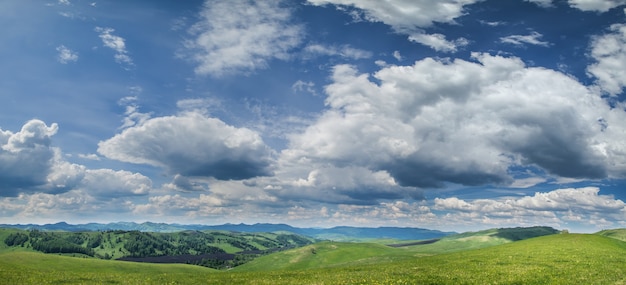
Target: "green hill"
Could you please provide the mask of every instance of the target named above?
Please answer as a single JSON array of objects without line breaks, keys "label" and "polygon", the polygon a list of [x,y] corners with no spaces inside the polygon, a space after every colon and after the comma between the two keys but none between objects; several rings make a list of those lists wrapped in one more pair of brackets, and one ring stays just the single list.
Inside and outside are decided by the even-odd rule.
[{"label": "green hill", "polygon": [[[597,235],[579,234],[557,234],[524,240],[486,248],[416,258],[378,259],[376,263],[353,264],[304,270],[271,270],[260,272],[243,272],[229,275],[233,283],[276,284],[453,284],[623,284],[626,280],[626,243],[613,239]],[[210,278],[218,283],[222,278],[217,274]]]},{"label": "green hill", "polygon": [[605,230],[595,233],[599,235],[617,239],[622,241],[626,241],[626,229],[625,229],[621,228],[623,229],[615,229]]},{"label": "green hill", "polygon": [[306,245],[313,243],[314,239],[290,233],[241,233],[222,231],[185,231],[173,233],[156,233],[133,231],[73,232],[5,229],[0,229],[0,249],[25,249],[47,253],[58,253],[75,256],[86,256],[104,259],[121,259],[133,261],[160,263],[180,263],[195,264],[215,268],[228,268],[242,264],[259,256],[273,252]]},{"label": "green hill", "polygon": [[539,226],[535,227],[502,228],[492,229],[474,232],[467,232],[448,236],[441,239],[436,242],[428,244],[413,246],[409,248],[414,252],[429,255],[453,252],[490,247],[493,246],[531,238],[559,233],[559,231],[550,227],[542,227]]}]

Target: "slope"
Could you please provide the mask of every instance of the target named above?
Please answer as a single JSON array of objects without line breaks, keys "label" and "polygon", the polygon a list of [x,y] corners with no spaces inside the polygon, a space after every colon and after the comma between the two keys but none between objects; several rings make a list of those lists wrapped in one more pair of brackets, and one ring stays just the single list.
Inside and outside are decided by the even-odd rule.
[{"label": "slope", "polygon": [[555,229],[547,227],[527,227],[523,228],[507,228],[493,229],[475,232],[468,232],[443,238],[433,243],[409,246],[402,246],[402,244],[394,244],[386,246],[379,243],[353,242],[322,242],[296,249],[277,253],[262,257],[236,268],[236,271],[257,271],[281,269],[305,269],[338,266],[362,264],[369,264],[402,260],[422,256],[461,251],[488,247],[539,236],[557,233]]},{"label": "slope", "polygon": [[326,241],[287,251],[276,253],[258,258],[250,262],[233,269],[238,272],[249,271],[285,270],[295,270],[367,264],[376,264],[412,258],[413,254],[405,250],[394,248],[379,244],[371,243],[335,242]]},{"label": "slope", "polygon": [[33,252],[22,250],[0,252],[0,279],[3,284],[127,284],[169,284],[173,281],[190,284],[203,281],[193,276],[201,276],[209,274],[217,270],[204,267],[179,264],[155,264],[137,263],[89,258],[78,258]]},{"label": "slope", "polygon": [[623,241],[626,241],[626,229],[622,228],[623,229],[616,229],[604,230],[596,233],[596,234],[616,239]]},{"label": "slope", "polygon": [[[239,283],[272,284],[447,284],[625,284],[626,277],[626,243],[617,240],[597,235],[583,234],[558,234],[529,239],[481,249],[462,251],[418,258],[404,258],[388,261],[380,260],[375,264],[351,264],[347,266],[321,267],[305,270],[271,270],[259,272],[244,272],[229,275],[229,282]],[[225,280],[219,274],[211,276],[210,280],[217,282]]]},{"label": "slope", "polygon": [[484,248],[526,239],[531,238],[559,233],[559,231],[550,227],[537,226],[535,227],[499,228],[473,232],[467,232],[448,236],[441,239],[436,242],[420,245],[412,246],[407,249],[420,254],[428,255],[462,251],[466,250]]}]

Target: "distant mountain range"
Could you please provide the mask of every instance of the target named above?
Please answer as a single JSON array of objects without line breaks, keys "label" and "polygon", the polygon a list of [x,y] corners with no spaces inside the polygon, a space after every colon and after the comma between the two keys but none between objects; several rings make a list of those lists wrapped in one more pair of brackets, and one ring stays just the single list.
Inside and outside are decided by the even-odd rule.
[{"label": "distant mountain range", "polygon": [[119,230],[131,231],[134,230],[145,232],[174,232],[190,230],[202,231],[203,230],[219,230],[241,232],[289,232],[303,235],[319,239],[336,240],[347,240],[380,239],[384,238],[406,240],[415,240],[440,238],[452,234],[456,232],[445,232],[420,228],[402,227],[379,227],[375,228],[342,226],[330,228],[303,228],[295,227],[285,224],[281,224],[259,223],[250,225],[246,224],[199,225],[188,225],[146,222],[142,223],[126,222],[120,222],[104,224],[96,223],[78,224],[74,225],[63,222],[53,224],[38,225],[34,224],[0,224],[1,228],[14,228],[28,230],[35,229],[45,231],[70,231],[74,232],[85,231],[96,231]]}]

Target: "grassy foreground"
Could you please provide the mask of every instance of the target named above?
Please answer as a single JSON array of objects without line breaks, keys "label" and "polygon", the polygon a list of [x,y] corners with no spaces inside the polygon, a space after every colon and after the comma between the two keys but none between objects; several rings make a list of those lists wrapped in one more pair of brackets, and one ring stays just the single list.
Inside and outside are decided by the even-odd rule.
[{"label": "grassy foreground", "polygon": [[[308,252],[297,258],[287,261],[294,263],[292,269],[274,269],[270,267],[257,271],[218,271],[195,266],[142,264],[91,259],[82,259],[29,252],[17,251],[0,253],[0,280],[6,284],[62,284],[66,283],[105,284],[626,284],[626,243],[619,240],[598,235],[580,234],[557,234],[485,248],[423,257],[410,257],[408,253],[400,254],[397,248],[388,252],[383,248],[371,249],[370,254],[381,254],[390,258],[360,256],[358,252],[353,252],[337,243],[335,250],[344,252],[336,255],[331,247]],[[323,266],[323,262],[315,263],[316,259],[336,260],[333,266]],[[351,258],[339,259],[345,254],[352,254]]]}]

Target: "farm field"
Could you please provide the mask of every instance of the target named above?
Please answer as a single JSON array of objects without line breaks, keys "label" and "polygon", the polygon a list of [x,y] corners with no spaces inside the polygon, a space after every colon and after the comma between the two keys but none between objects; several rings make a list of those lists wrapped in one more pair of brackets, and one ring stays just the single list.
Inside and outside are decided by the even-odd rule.
[{"label": "farm field", "polygon": [[424,256],[417,249],[420,245],[401,248],[393,248],[378,244],[324,242],[265,256],[232,270],[220,271],[198,266],[184,265],[135,263],[87,258],[83,259],[4,248],[0,254],[0,280],[8,284],[102,283],[111,284],[195,284],[199,283],[218,284],[622,284],[626,283],[626,242],[597,234],[554,234],[482,248]]}]

